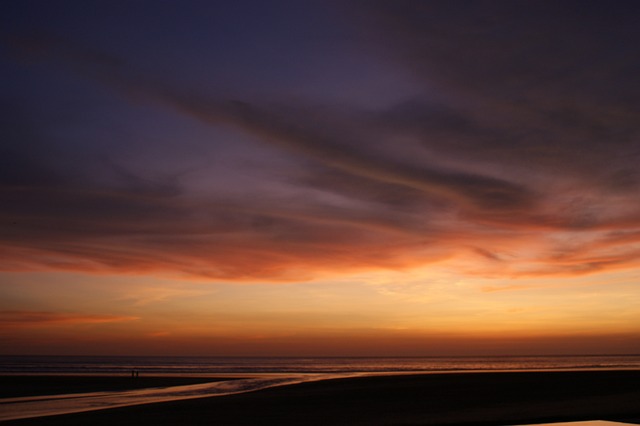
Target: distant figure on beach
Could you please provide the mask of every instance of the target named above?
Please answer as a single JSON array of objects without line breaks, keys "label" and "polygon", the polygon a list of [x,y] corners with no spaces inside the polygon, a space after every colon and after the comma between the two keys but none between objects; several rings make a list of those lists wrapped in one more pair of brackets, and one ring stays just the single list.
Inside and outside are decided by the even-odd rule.
[{"label": "distant figure on beach", "polygon": [[139,372],[136,370],[132,370],[131,373],[131,378],[138,378],[139,376]]}]

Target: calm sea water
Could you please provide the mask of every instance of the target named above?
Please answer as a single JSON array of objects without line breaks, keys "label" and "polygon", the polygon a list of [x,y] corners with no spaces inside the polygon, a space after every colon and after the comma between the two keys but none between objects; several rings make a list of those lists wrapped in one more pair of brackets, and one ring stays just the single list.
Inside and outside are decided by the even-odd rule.
[{"label": "calm sea water", "polygon": [[141,374],[168,375],[215,375],[229,373],[365,373],[410,372],[477,371],[568,369],[640,369],[640,355],[600,355],[598,356],[531,356],[501,357],[325,357],[318,358],[310,357],[158,357],[42,356],[0,356],[0,374],[127,374],[132,370],[138,370]]}]

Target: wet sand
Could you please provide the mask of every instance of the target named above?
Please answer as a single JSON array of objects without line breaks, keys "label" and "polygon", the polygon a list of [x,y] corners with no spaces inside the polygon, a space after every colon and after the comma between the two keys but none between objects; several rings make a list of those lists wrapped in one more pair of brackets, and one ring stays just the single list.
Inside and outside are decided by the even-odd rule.
[{"label": "wet sand", "polygon": [[8,421],[2,425],[158,425],[428,425],[502,425],[600,419],[640,423],[640,371],[583,371],[579,372],[533,372],[440,374],[381,376],[329,380],[281,387],[241,394],[134,406],[74,414]]},{"label": "wet sand", "polygon": [[188,385],[224,380],[231,380],[231,378],[221,377],[178,377],[142,376],[134,378],[128,375],[114,376],[108,376],[104,375],[96,376],[60,375],[9,375],[0,377],[0,398],[6,398],[32,396],[111,391],[122,391],[147,388]]}]

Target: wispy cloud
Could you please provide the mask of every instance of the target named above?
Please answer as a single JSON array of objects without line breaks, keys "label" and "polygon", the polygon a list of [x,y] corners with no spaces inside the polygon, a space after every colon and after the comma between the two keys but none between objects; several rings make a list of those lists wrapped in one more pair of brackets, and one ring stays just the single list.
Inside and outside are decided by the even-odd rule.
[{"label": "wispy cloud", "polygon": [[[608,10],[615,27],[605,35],[594,23],[603,17],[589,4],[577,18],[572,7],[546,2],[515,6],[510,2],[472,2],[460,7],[434,2],[399,1],[358,4],[387,60],[410,70],[425,90],[400,103],[375,110],[254,96],[232,97],[186,89],[184,85],[145,74],[126,61],[68,41],[37,38],[11,42],[24,51],[56,62],[120,94],[128,101],[159,107],[213,128],[224,128],[261,145],[275,156],[287,157],[289,168],[267,171],[274,189],[257,196],[237,188],[232,178],[228,193],[198,193],[184,178],[151,179],[116,165],[109,168],[111,180],[97,179],[90,166],[71,174],[58,166],[46,150],[28,150],[22,146],[45,146],[44,136],[31,134],[24,122],[6,121],[10,154],[19,161],[2,173],[3,229],[0,239],[4,270],[76,270],[92,272],[174,273],[214,279],[287,281],[378,268],[403,268],[470,256],[480,263],[464,272],[490,276],[570,276],[637,267],[639,263],[640,190],[640,128],[637,123],[638,57],[628,52],[633,14]],[[579,248],[570,241],[579,236]]]},{"label": "wispy cloud", "polygon": [[0,311],[0,324],[7,328],[26,327],[36,327],[56,325],[95,324],[139,320],[139,318],[131,316],[105,315],[74,313],[39,311],[33,311],[15,310],[13,311]]}]

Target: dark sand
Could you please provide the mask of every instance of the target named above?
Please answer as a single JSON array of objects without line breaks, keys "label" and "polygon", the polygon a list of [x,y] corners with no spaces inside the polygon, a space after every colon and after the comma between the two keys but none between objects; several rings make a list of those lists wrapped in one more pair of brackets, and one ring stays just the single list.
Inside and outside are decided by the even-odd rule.
[{"label": "dark sand", "polygon": [[212,382],[222,380],[232,380],[228,378],[182,377],[169,377],[147,376],[133,378],[129,376],[56,376],[13,375],[9,376],[0,376],[0,398],[49,395],[109,391],[121,391],[148,388],[187,385]]},{"label": "dark sand", "polygon": [[638,422],[640,418],[640,371],[599,371],[595,372],[524,372],[414,375],[369,377],[331,380],[269,389],[243,394],[142,405],[66,415],[9,421],[2,425],[107,425],[111,426],[142,425],[280,425],[502,425],[581,420],[606,420]]}]

